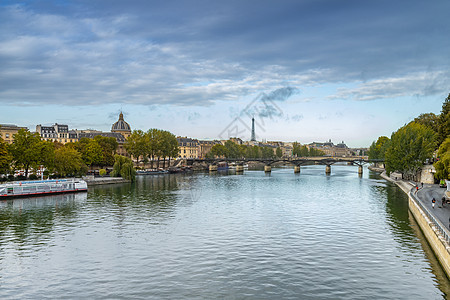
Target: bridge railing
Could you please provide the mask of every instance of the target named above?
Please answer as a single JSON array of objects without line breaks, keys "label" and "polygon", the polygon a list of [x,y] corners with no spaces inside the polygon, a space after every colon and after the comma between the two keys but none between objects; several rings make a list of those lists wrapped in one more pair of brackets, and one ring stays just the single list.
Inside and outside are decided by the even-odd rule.
[{"label": "bridge railing", "polygon": [[442,224],[429,210],[420,200],[413,192],[411,189],[410,194],[410,195],[415,202],[422,210],[428,218],[433,225],[434,225],[436,229],[442,236],[449,246],[450,244],[450,232],[445,225]]}]

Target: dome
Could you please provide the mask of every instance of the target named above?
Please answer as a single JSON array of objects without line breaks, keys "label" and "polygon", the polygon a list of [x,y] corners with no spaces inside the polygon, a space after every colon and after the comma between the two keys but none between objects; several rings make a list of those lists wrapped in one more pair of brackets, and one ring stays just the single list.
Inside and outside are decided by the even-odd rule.
[{"label": "dome", "polygon": [[121,112],[119,116],[119,120],[112,125],[112,127],[111,131],[113,132],[122,131],[126,131],[130,132],[131,130],[131,129],[130,125],[126,122],[125,122],[123,117],[123,113]]}]

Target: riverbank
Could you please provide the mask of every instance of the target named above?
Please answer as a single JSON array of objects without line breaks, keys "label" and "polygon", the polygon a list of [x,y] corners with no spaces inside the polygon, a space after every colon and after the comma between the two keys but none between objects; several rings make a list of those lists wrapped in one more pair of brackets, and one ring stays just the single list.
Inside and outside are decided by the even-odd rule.
[{"label": "riverbank", "polygon": [[103,185],[109,184],[126,183],[130,183],[131,181],[132,180],[128,180],[121,177],[101,177],[87,176],[82,178],[85,180],[88,186]]},{"label": "riverbank", "polygon": [[406,193],[408,197],[408,207],[414,218],[417,222],[420,228],[444,270],[448,278],[450,279],[450,256],[449,233],[445,226],[421,203],[419,198],[411,192],[415,185],[416,184],[405,180],[395,180],[388,176],[384,170],[380,175],[384,179],[394,183]]}]

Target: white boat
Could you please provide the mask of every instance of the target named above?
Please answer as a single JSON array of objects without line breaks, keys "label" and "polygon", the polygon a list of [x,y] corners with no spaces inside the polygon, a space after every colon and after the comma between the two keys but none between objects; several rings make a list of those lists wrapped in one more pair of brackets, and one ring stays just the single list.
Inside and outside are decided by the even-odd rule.
[{"label": "white boat", "polygon": [[87,184],[84,180],[78,179],[61,179],[57,180],[45,180],[25,181],[2,184],[0,184],[0,199],[4,198],[17,197],[22,197],[53,194],[64,193],[78,192],[87,191]]}]

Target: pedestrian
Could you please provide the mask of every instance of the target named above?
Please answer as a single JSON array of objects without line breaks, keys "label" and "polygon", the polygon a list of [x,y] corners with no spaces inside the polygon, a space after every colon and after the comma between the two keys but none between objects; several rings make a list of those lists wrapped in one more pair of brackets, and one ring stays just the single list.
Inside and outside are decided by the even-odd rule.
[{"label": "pedestrian", "polygon": [[419,188],[417,184],[416,186],[416,192],[415,193],[417,194]]},{"label": "pedestrian", "polygon": [[434,210],[435,203],[436,201],[434,197],[432,199],[432,207]]},{"label": "pedestrian", "polygon": [[444,207],[445,201],[445,197],[446,196],[442,197],[441,201],[442,199],[442,207]]},{"label": "pedestrian", "polygon": [[421,182],[421,188],[423,188],[423,182]]}]

